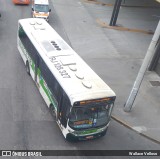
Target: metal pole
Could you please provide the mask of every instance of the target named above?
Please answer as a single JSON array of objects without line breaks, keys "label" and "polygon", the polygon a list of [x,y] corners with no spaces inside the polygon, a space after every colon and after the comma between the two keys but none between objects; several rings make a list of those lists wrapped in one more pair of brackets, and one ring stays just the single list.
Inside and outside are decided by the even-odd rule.
[{"label": "metal pole", "polygon": [[118,0],[115,1],[117,2],[115,2],[112,14],[110,22],[110,24],[108,25],[113,26],[113,21],[114,19],[117,6]]},{"label": "metal pole", "polygon": [[156,70],[155,69],[160,58],[160,39],[158,39],[157,44],[154,55],[152,59],[148,68],[149,72],[150,71]]},{"label": "metal pole", "polygon": [[130,112],[135,99],[139,89],[144,76],[144,74],[149,64],[152,57],[153,57],[154,51],[155,48],[158,40],[160,36],[160,20],[157,26],[156,30],[153,36],[152,40],[148,49],[145,57],[142,64],[138,74],[131,91],[127,101],[124,106],[124,111],[129,112]]},{"label": "metal pole", "polygon": [[111,20],[109,25],[111,26],[115,26],[116,24],[117,19],[118,17],[119,11],[121,4],[122,0],[116,0],[113,10]]}]

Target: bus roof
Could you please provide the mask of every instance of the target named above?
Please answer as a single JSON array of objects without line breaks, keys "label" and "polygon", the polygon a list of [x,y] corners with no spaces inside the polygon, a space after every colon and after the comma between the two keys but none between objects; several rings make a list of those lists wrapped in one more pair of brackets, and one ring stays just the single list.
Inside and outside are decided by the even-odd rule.
[{"label": "bus roof", "polygon": [[62,39],[59,35],[45,20],[36,18],[29,18],[27,19],[23,19],[19,20],[19,22],[34,45],[43,59],[62,87],[66,93],[69,97],[72,104],[77,101],[95,99],[115,96],[115,94],[111,88],[93,71],[75,51]]}]

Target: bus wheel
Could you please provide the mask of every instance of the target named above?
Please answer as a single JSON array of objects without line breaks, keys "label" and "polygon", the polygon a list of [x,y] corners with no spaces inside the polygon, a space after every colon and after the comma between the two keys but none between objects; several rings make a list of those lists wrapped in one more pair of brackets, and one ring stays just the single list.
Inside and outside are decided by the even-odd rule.
[{"label": "bus wheel", "polygon": [[54,120],[55,122],[56,120],[56,115],[54,106],[51,104],[49,108],[52,116]]},{"label": "bus wheel", "polygon": [[26,63],[26,70],[28,74],[29,76],[30,74],[30,69],[28,61]]}]

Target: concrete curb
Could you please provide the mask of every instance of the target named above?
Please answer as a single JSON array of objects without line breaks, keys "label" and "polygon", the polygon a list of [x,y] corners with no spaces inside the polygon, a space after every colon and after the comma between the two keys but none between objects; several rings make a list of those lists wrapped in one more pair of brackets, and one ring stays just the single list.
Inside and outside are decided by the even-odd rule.
[{"label": "concrete curb", "polygon": [[134,129],[134,128],[124,121],[113,115],[112,114],[111,118],[119,123],[124,126],[130,129],[131,130],[132,130],[137,133],[146,138],[152,141],[153,142],[158,143],[156,144],[160,144],[160,141],[156,139],[154,139],[154,138],[149,136]]},{"label": "concrete curb", "polygon": [[104,6],[109,6],[110,7],[114,6],[114,4],[108,3],[98,2],[100,1],[94,0],[81,0],[86,3],[90,3]]},{"label": "concrete curb", "polygon": [[[121,4],[121,7],[125,7],[136,8],[160,8],[160,6],[155,6],[157,5],[152,6],[148,5],[138,5],[140,6],[136,5],[133,5]],[[112,7],[114,6],[114,3],[110,4],[112,3],[105,3],[95,0],[82,0],[86,3],[90,3],[100,5],[109,7],[107,6]]]},{"label": "concrete curb", "polygon": [[122,31],[137,32],[138,33],[149,34],[153,34],[155,33],[151,30],[146,31],[146,30],[137,29],[133,29],[119,26],[111,26],[104,22],[99,19],[96,20],[96,21],[101,27],[111,29]]}]

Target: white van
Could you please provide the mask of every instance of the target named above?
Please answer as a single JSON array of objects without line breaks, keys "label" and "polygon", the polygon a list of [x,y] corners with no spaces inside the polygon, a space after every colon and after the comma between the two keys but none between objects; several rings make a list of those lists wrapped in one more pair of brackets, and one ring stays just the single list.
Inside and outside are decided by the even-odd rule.
[{"label": "white van", "polygon": [[33,18],[42,18],[46,20],[47,21],[49,21],[49,14],[51,11],[51,9],[49,9],[49,1],[47,0],[33,0],[32,3],[32,14]]}]

